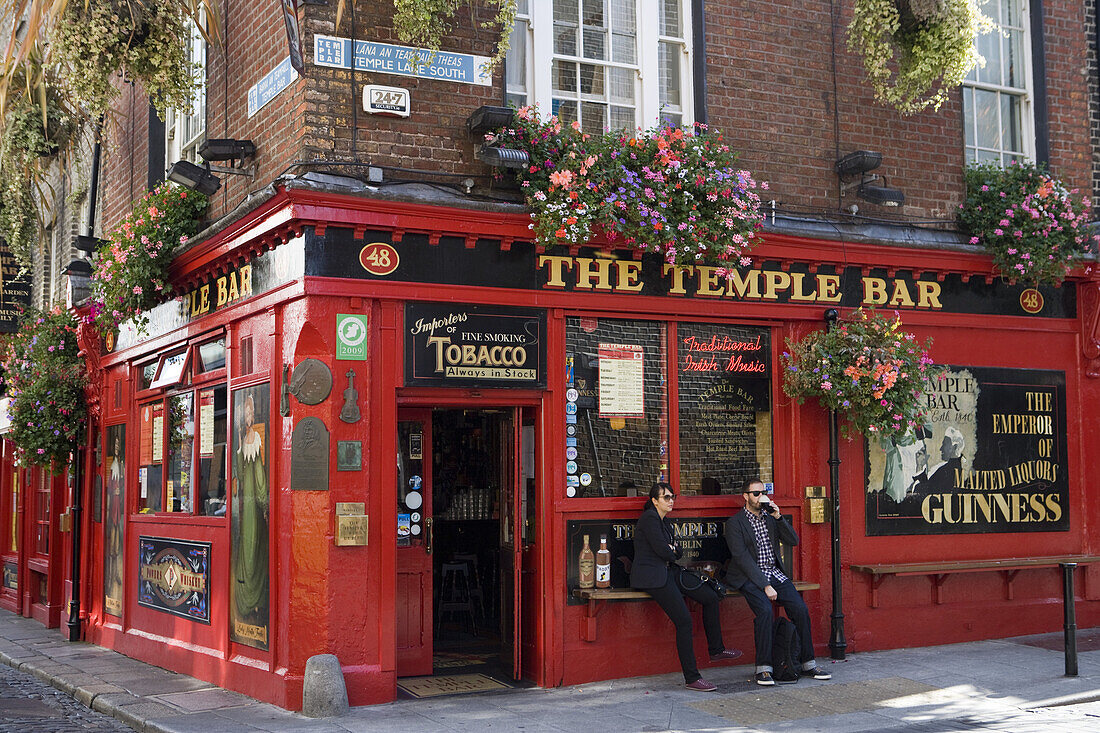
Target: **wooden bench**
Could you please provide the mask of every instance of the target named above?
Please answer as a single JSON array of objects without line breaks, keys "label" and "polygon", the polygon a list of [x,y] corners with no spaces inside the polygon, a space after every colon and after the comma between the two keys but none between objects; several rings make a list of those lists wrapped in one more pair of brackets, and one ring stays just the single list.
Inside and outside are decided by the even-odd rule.
[{"label": "wooden bench", "polygon": [[[603,601],[639,601],[654,600],[646,591],[629,588],[591,588],[587,589],[575,588],[572,592],[573,597],[586,601],[587,605],[581,628],[581,638],[586,641],[595,641],[597,636],[596,631],[596,620],[603,607]],[[798,591],[815,590],[820,589],[820,584],[801,581],[796,581],[795,586]],[[739,591],[732,589],[727,589],[727,597],[742,595]]]},{"label": "wooden bench", "polygon": [[1084,564],[1100,561],[1100,556],[1080,555],[1054,557],[1034,557],[957,561],[923,562],[863,565],[854,563],[848,567],[854,571],[871,575],[870,592],[870,607],[878,607],[878,589],[882,582],[889,576],[926,576],[932,581],[933,603],[943,604],[942,587],[947,576],[953,574],[992,571],[1000,572],[1004,580],[1006,601],[1014,598],[1012,584],[1019,572],[1026,569],[1056,567],[1069,563]]}]

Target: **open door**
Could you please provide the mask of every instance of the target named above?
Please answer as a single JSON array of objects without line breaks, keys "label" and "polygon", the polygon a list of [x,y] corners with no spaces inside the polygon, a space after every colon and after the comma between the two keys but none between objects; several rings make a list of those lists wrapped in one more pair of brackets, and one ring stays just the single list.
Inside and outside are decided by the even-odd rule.
[{"label": "open door", "polygon": [[396,672],[398,677],[432,675],[433,645],[433,597],[432,436],[431,411],[427,409],[401,409],[398,414],[397,449],[397,496],[396,519],[397,523],[396,634]]},{"label": "open door", "polygon": [[508,413],[501,426],[500,435],[500,484],[502,488],[502,506],[500,530],[503,590],[501,597],[503,627],[502,632],[502,661],[507,664],[510,655],[513,680],[522,679],[522,623],[523,513],[523,490],[520,482],[521,456],[520,422],[515,409]]}]

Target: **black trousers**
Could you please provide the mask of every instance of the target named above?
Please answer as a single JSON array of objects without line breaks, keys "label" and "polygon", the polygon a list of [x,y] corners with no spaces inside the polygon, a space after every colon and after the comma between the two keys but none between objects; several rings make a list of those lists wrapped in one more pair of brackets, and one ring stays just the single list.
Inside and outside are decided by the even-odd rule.
[{"label": "black trousers", "polygon": [[685,594],[702,605],[703,624],[708,644],[708,654],[717,654],[725,649],[722,637],[719,614],[719,601],[712,591],[705,587],[687,590],[682,588],[678,582],[680,571],[675,568],[669,570],[665,586],[645,589],[654,599],[674,624],[677,651],[686,683],[689,684],[701,678],[694,655],[692,629],[692,619],[684,599]]},{"label": "black trousers", "polygon": [[[773,603],[759,587],[750,581],[739,588],[754,614],[755,663],[757,672],[772,671],[772,653],[775,617]],[[791,580],[772,585],[778,595],[777,601],[784,609],[798,631],[801,647],[798,661],[806,668],[814,666],[814,655],[808,608]]]}]

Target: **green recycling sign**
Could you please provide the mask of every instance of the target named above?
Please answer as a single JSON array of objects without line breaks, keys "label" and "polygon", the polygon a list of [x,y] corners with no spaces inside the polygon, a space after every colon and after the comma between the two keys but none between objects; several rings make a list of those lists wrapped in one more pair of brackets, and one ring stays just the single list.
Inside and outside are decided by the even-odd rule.
[{"label": "green recycling sign", "polygon": [[337,342],[335,358],[339,360],[367,360],[367,352],[368,319],[366,315],[346,314],[337,314],[336,328],[337,336]]}]

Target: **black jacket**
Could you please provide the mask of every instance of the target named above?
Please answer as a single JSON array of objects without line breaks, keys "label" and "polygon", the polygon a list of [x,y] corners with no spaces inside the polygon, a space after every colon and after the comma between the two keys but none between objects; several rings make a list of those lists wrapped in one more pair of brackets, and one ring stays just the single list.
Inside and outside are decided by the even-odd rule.
[{"label": "black jacket", "polygon": [[[757,556],[758,547],[754,531],[745,512],[741,511],[731,517],[725,524],[725,537],[732,556],[727,569],[726,582],[734,588],[741,588],[745,583],[750,581],[761,589],[769,584],[759,566]],[[779,545],[780,540],[791,546],[797,545],[799,541],[797,534],[786,517],[782,517],[778,520],[765,512],[764,518],[767,525],[777,566],[789,579],[789,569],[783,566]]]},{"label": "black jacket", "polygon": [[[653,503],[649,501],[635,526],[633,539],[634,547],[634,558],[631,566],[630,581],[632,587],[642,589],[662,587],[667,581],[668,565],[682,556],[682,551],[674,538],[671,519],[666,518],[662,520]],[[672,544],[675,549],[669,548]]]}]

